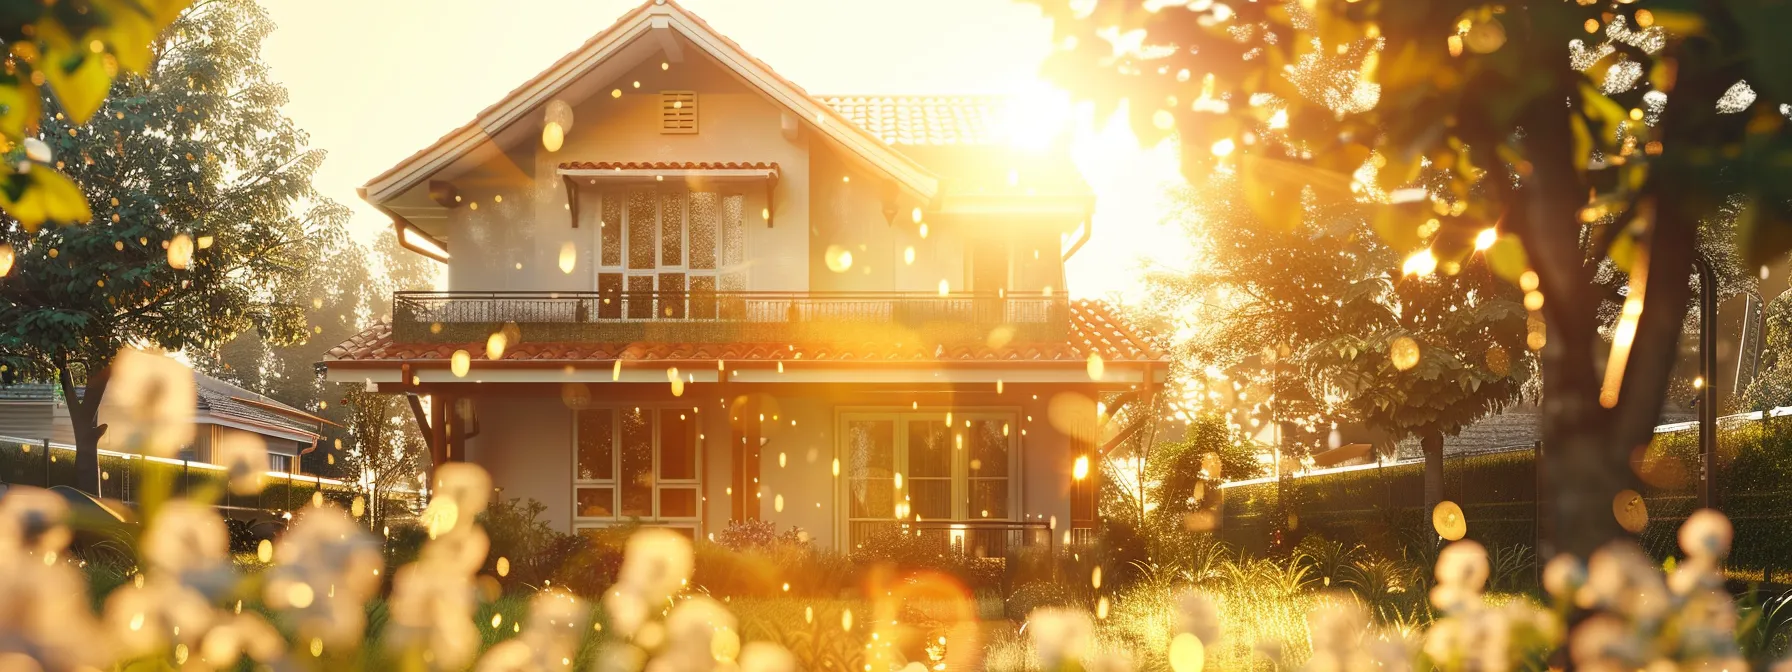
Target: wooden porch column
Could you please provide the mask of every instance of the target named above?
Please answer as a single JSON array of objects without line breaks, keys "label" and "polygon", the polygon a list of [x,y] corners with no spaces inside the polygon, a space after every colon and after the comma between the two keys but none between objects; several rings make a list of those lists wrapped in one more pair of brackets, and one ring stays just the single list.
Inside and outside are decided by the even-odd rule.
[{"label": "wooden porch column", "polygon": [[731,512],[731,521],[754,521],[760,519],[760,462],[762,430],[759,415],[760,404],[750,401],[731,410],[732,417],[736,419],[733,423],[733,450]]}]

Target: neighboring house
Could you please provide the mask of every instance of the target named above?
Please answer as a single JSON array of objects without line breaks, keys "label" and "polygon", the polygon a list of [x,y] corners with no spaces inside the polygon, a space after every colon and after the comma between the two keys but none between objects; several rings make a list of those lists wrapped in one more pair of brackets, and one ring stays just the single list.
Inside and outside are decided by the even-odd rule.
[{"label": "neighboring house", "polygon": [[[299,474],[299,456],[315,449],[323,419],[232,384],[195,372],[195,434],[193,443],[182,450],[179,457],[199,462],[212,463],[212,446],[232,435],[250,435],[265,445],[269,456],[269,471]],[[58,444],[71,444],[75,442],[67,409],[59,389],[54,384],[18,384],[0,387],[0,436],[36,441],[45,440]],[[124,439],[109,433],[101,437],[99,449],[120,452],[135,452],[120,444]],[[105,425],[116,410],[103,398],[97,422]]]},{"label": "neighboring house", "polygon": [[1094,197],[1070,161],[1064,137],[1036,151],[1011,144],[1008,130],[1038,121],[1000,97],[811,96],[671,1],[644,4],[464,125],[367,183],[361,195],[391,217],[403,245],[447,264],[447,292],[399,292],[392,315],[325,355],[328,379],[410,396],[436,462],[466,460],[488,469],[502,497],[538,499],[554,527],[571,531],[638,520],[703,536],[733,521],[760,519],[802,528],[823,545],[846,549],[900,520],[993,553],[1005,545],[1080,538],[1095,525],[1093,460],[1103,438],[1096,399],[1148,396],[1162,384],[1168,361],[1100,302],[1069,300],[1062,263],[1086,238]]}]

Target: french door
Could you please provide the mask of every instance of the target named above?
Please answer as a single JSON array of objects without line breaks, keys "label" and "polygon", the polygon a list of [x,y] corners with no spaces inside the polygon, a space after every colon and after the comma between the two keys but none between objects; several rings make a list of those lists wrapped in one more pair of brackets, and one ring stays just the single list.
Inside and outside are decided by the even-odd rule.
[{"label": "french door", "polygon": [[856,412],[841,415],[839,455],[844,479],[844,506],[849,526],[856,529],[866,524],[902,520],[944,521],[1011,520],[1017,512],[1018,478],[1018,446],[1013,414],[1000,412]]}]

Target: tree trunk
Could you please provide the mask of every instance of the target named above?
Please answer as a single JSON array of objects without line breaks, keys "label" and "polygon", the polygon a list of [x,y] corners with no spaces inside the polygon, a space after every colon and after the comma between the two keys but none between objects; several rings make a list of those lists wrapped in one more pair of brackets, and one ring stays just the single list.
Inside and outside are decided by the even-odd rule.
[{"label": "tree trunk", "polygon": [[1429,516],[1444,499],[1444,436],[1440,431],[1427,430],[1421,438],[1421,445],[1424,456],[1424,491],[1425,515]]},{"label": "tree trunk", "polygon": [[97,423],[97,412],[108,378],[109,368],[101,369],[97,374],[89,369],[88,384],[83,393],[77,394],[73,374],[68,363],[59,361],[57,365],[58,378],[62,388],[65,404],[68,408],[72,432],[75,438],[76,453],[75,466],[76,477],[74,487],[97,497],[101,495],[100,485],[101,481],[98,457],[98,444],[108,428]]}]

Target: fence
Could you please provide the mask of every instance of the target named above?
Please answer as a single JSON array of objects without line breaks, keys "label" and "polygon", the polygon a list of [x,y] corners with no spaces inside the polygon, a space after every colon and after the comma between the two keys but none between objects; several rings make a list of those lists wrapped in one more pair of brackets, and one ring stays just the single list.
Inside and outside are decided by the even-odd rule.
[{"label": "fence", "polygon": [[[1286,477],[1234,482],[1222,485],[1221,538],[1257,554],[1268,552],[1278,534],[1296,536],[1313,533],[1391,554],[1430,534],[1430,516],[1423,506],[1423,463],[1422,459],[1311,471]],[[1720,418],[1715,479],[1716,506],[1735,523],[1736,539],[1729,567],[1738,577],[1785,580],[1792,569],[1792,512],[1784,504],[1792,493],[1792,417],[1792,407]],[[1535,446],[1518,446],[1491,451],[1446,456],[1444,498],[1461,505],[1468,523],[1467,537],[1490,547],[1537,546],[1538,480]],[[1676,530],[1697,505],[1699,462],[1696,422],[1658,426],[1655,439],[1638,464],[1649,522],[1640,536],[1643,547],[1658,559],[1677,554]]]},{"label": "fence", "polygon": [[[289,510],[309,503],[316,493],[322,492],[325,499],[344,506],[348,506],[358,491],[353,484],[335,479],[281,472],[266,472],[263,490],[253,495],[237,495],[222,487],[227,480],[226,467],[209,463],[99,450],[101,476],[99,496],[137,504],[142,484],[151,476],[169,479],[177,496],[202,487],[214,487],[225,493],[219,505],[228,512],[246,514],[258,511]],[[76,485],[75,446],[45,440],[0,436],[0,483],[39,486]]]}]

